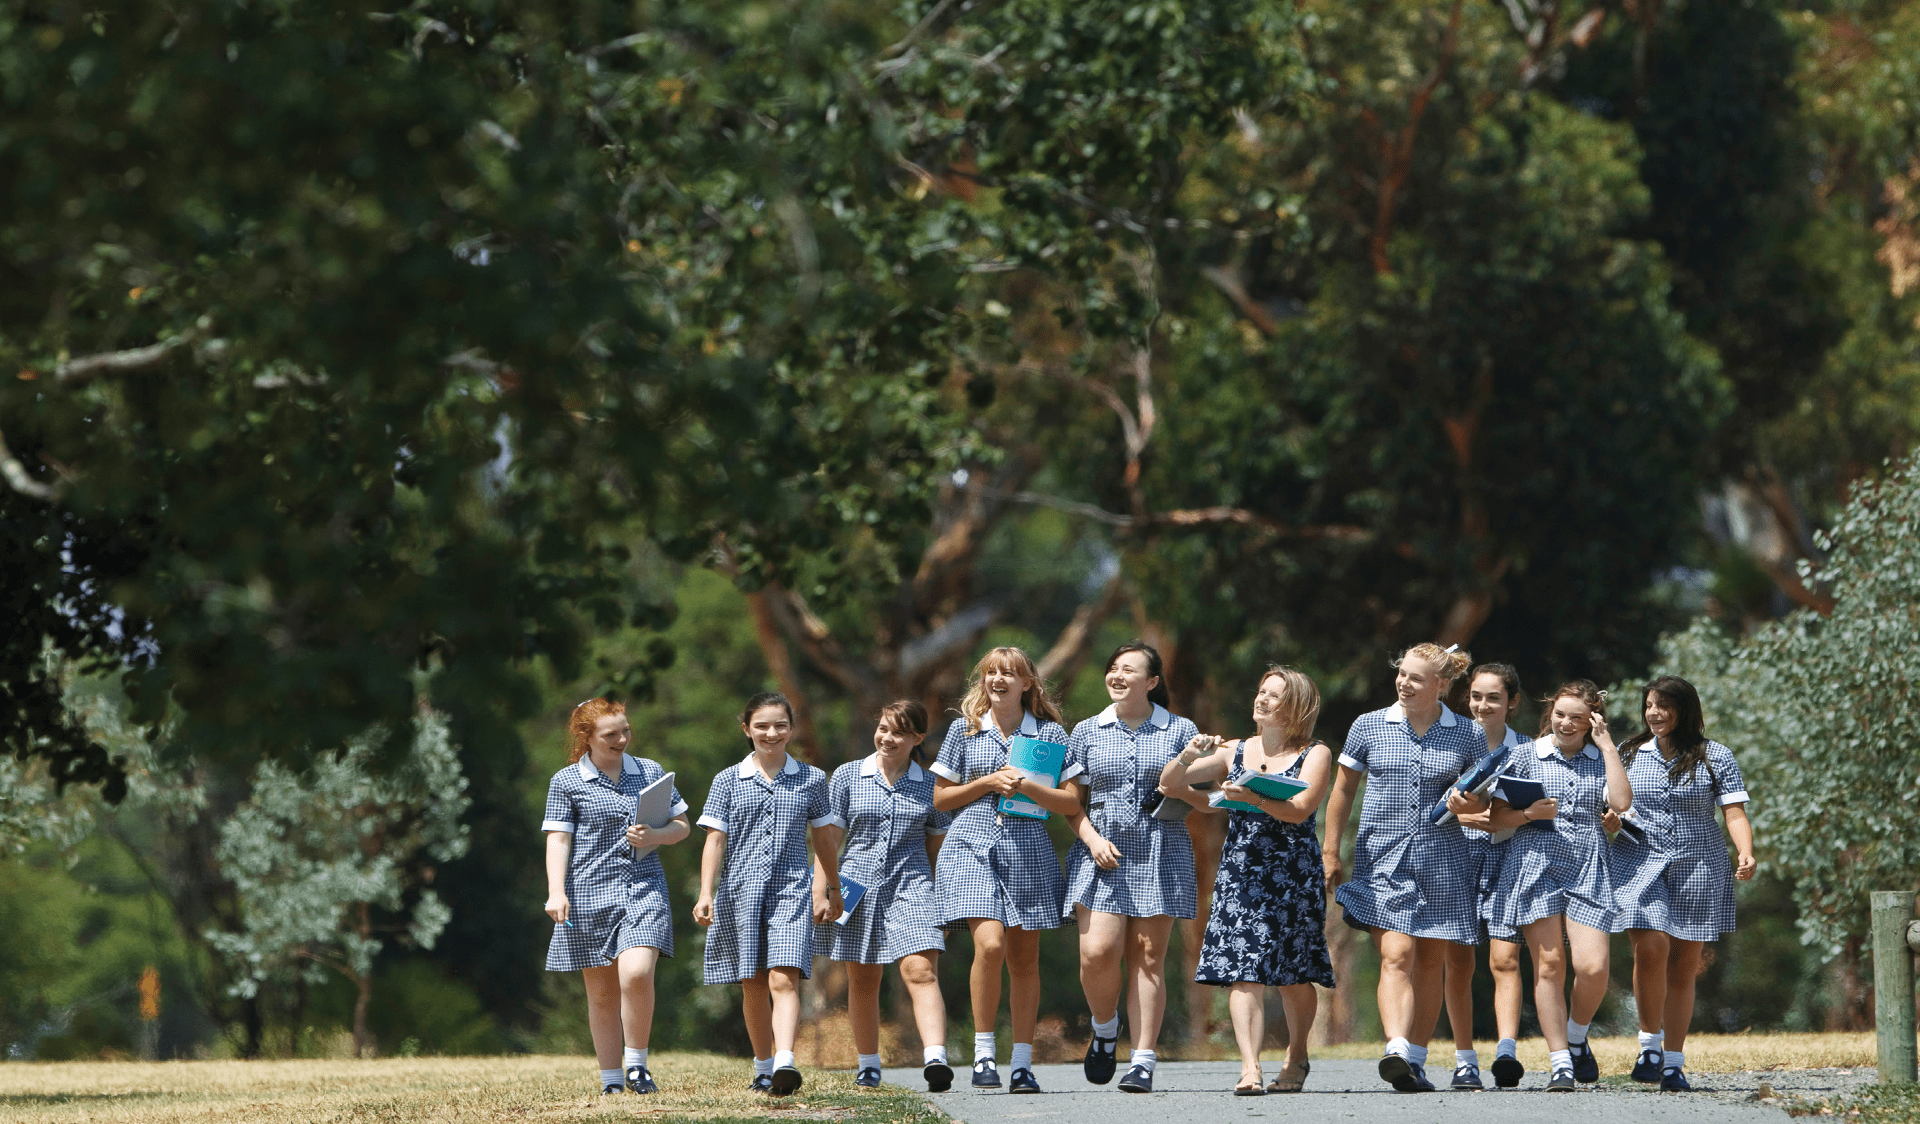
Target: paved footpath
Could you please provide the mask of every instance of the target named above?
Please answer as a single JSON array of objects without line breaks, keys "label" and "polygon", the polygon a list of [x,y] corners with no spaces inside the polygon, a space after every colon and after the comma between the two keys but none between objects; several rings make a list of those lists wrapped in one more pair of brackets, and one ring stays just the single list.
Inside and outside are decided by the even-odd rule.
[{"label": "paved footpath", "polygon": [[[1111,1086],[1089,1086],[1077,1065],[1037,1065],[1036,1076],[1045,1092],[1036,1096],[1010,1096],[999,1090],[978,1093],[964,1085],[969,1073],[958,1067],[953,1092],[927,1095],[929,1103],[964,1124],[1078,1124],[1233,1124],[1290,1120],[1420,1122],[1459,1120],[1468,1124],[1558,1124],[1581,1121],[1632,1124],[1783,1124],[1788,1118],[1778,1108],[1752,1102],[1763,1081],[1778,1093],[1818,1098],[1846,1093],[1874,1080],[1874,1070],[1812,1070],[1690,1075],[1697,1092],[1667,1095],[1617,1076],[1569,1094],[1546,1094],[1544,1073],[1529,1072],[1518,1089],[1474,1093],[1396,1094],[1378,1078],[1375,1061],[1315,1060],[1303,1094],[1234,1097],[1228,1091],[1239,1075],[1238,1062],[1161,1062],[1157,1068],[1153,1095],[1128,1095]],[[1269,1080],[1279,1072],[1279,1062],[1264,1066]]]}]

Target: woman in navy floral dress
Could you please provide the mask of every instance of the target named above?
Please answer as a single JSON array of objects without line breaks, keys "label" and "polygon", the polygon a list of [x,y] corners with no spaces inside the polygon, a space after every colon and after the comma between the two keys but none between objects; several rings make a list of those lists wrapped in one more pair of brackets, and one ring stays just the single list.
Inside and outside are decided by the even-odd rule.
[{"label": "woman in navy floral dress", "polygon": [[[1312,679],[1297,671],[1277,667],[1264,675],[1254,701],[1253,718],[1260,735],[1215,752],[1219,739],[1197,740],[1167,765],[1162,788],[1178,792],[1194,784],[1225,780],[1225,797],[1260,808],[1259,812],[1231,811],[1195,978],[1197,982],[1230,987],[1229,1008],[1244,1068],[1235,1095],[1300,1091],[1310,1069],[1306,1049],[1318,1002],[1312,985],[1336,986],[1325,937],[1325,872],[1315,829],[1316,812],[1330,785],[1332,754],[1326,744],[1310,740],[1321,702]],[[1265,987],[1279,986],[1289,1031],[1288,1062],[1272,1084],[1263,1087],[1259,1056],[1264,1034]],[[1258,773],[1299,778],[1308,788],[1285,802],[1264,797],[1243,785],[1246,777]]]}]

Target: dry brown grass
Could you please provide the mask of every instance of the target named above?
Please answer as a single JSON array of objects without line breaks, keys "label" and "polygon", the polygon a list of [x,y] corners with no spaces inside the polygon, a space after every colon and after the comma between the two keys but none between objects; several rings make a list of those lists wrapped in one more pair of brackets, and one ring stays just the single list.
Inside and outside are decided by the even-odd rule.
[{"label": "dry brown grass", "polygon": [[857,1090],[849,1073],[807,1071],[807,1085],[793,1098],[777,1102],[746,1090],[751,1068],[744,1060],[700,1054],[660,1054],[652,1064],[664,1092],[653,1097],[600,1097],[592,1059],[575,1057],[416,1058],[371,1060],[15,1063],[0,1064],[0,1122],[86,1122],[90,1124],[304,1124],[315,1122],[513,1121],[826,1120],[862,1124],[931,1124],[942,1117],[925,1108],[909,1087],[889,1086],[877,1091]]},{"label": "dry brown grass", "polygon": [[[1876,1063],[1875,1041],[1872,1032],[1854,1033],[1796,1033],[1723,1035],[1691,1034],[1684,1042],[1688,1072],[1699,1073],[1791,1069],[1873,1067]],[[1637,1039],[1630,1037],[1595,1038],[1591,1041],[1603,1073],[1623,1073],[1631,1068],[1637,1052]],[[1313,1048],[1313,1055],[1331,1058],[1377,1058],[1381,1051],[1380,1043],[1353,1043]],[[1540,1038],[1520,1040],[1518,1055],[1529,1070],[1545,1070],[1548,1050]],[[1444,1059],[1444,1069],[1451,1069],[1451,1043],[1438,1038],[1430,1044],[1433,1058]],[[1483,1066],[1491,1063],[1495,1042],[1476,1043]]]}]

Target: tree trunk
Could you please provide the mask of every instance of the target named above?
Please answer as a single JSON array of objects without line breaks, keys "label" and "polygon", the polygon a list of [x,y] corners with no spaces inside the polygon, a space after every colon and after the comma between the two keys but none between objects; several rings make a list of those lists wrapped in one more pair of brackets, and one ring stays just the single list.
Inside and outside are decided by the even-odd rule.
[{"label": "tree trunk", "polygon": [[[372,988],[373,966],[370,961],[364,972],[349,974],[356,987],[356,996],[353,1019],[353,1041],[354,1057],[361,1060],[371,1043],[367,1027],[367,1017]],[[357,927],[364,938],[370,931],[370,904],[359,903]]]}]

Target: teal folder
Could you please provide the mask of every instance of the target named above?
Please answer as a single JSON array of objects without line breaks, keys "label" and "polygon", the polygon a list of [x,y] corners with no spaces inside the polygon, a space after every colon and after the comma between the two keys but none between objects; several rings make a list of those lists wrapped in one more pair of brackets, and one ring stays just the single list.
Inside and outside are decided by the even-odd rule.
[{"label": "teal folder", "polygon": [[[1307,783],[1296,778],[1267,776],[1262,774],[1253,774],[1246,777],[1239,783],[1266,798],[1276,800],[1287,800],[1308,788]],[[1218,796],[1217,792],[1208,797],[1213,807],[1235,811],[1256,812],[1263,811],[1259,807]]]},{"label": "teal folder", "polygon": [[[1009,764],[1037,784],[1052,788],[1058,787],[1068,750],[1064,744],[1018,736],[1010,744]],[[1048,811],[1025,797],[1003,796],[998,804],[1002,814],[1044,820],[1048,818]]]}]

